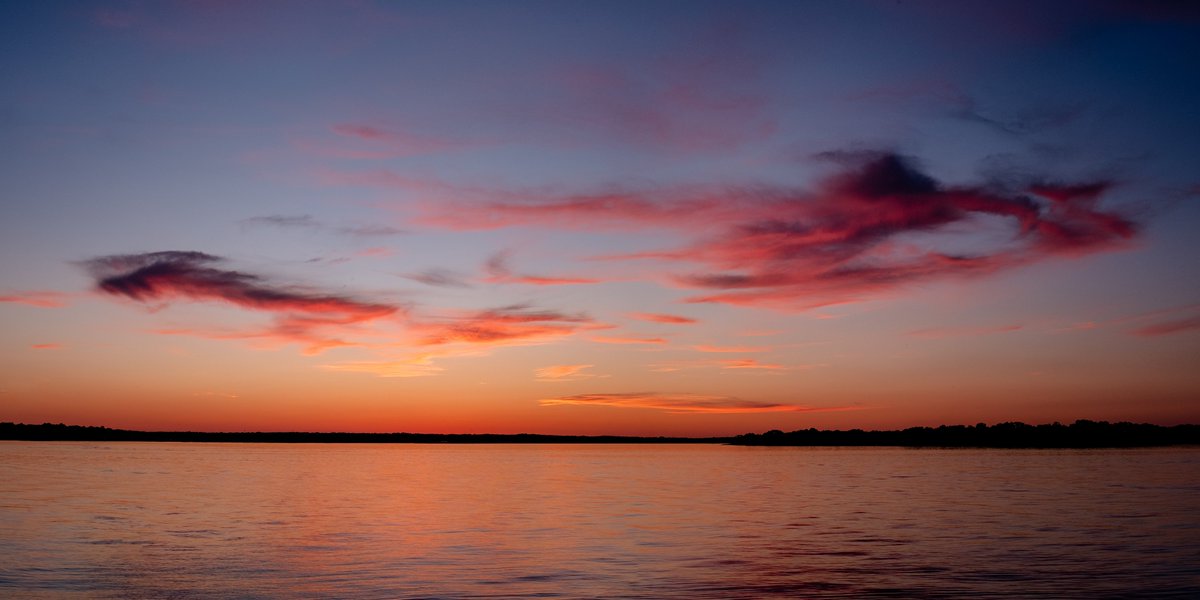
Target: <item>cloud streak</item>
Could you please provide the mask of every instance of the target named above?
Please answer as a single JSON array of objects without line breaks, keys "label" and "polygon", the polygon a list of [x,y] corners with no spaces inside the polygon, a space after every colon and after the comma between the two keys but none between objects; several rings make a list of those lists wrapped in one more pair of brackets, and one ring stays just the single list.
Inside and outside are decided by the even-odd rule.
[{"label": "cloud streak", "polygon": [[509,266],[510,252],[502,251],[493,255],[485,264],[485,270],[487,274],[486,283],[493,283],[508,284],[513,283],[541,286],[562,285],[574,285],[602,283],[599,279],[580,277],[564,277],[515,274]]},{"label": "cloud streak", "polygon": [[18,291],[3,295],[0,295],[0,303],[11,303],[22,304],[42,308],[58,308],[66,306],[65,298],[68,296],[60,292],[48,291]]},{"label": "cloud streak", "polygon": [[590,364],[574,364],[570,365],[554,365],[540,368],[535,371],[535,380],[545,382],[572,381],[597,377],[596,374],[581,372],[594,366]]},{"label": "cloud streak", "polygon": [[693,318],[676,315],[657,313],[635,313],[637,312],[626,315],[631,318],[643,321],[649,322],[669,324],[695,324],[699,321]]},{"label": "cloud streak", "polygon": [[724,396],[685,394],[664,394],[652,392],[640,393],[604,393],[564,396],[538,400],[541,406],[562,406],[566,405],[587,406],[601,406],[621,408],[650,409],[672,413],[717,414],[778,412],[818,412],[852,410],[856,407],[807,407],[788,404],[759,402]]},{"label": "cloud streak", "polygon": [[645,345],[658,345],[668,343],[664,338],[656,337],[649,338],[622,336],[595,336],[588,338],[589,341],[606,344],[622,344]]},{"label": "cloud streak", "polygon": [[165,251],[149,253],[105,256],[90,259],[81,263],[95,279],[97,290],[110,296],[128,299],[144,304],[152,302],[168,303],[180,300],[221,303],[274,315],[274,324],[262,331],[226,333],[189,330],[163,330],[168,334],[186,334],[225,339],[271,338],[305,344],[308,353],[315,353],[327,348],[353,344],[328,335],[328,330],[351,331],[351,326],[394,316],[400,307],[269,282],[261,276],[220,267],[226,261],[219,257],[195,251]]},{"label": "cloud streak", "polygon": [[288,215],[276,214],[256,216],[244,219],[238,222],[245,228],[254,228],[269,227],[287,229],[301,229],[345,235],[356,237],[381,237],[392,236],[406,233],[403,229],[377,224],[336,226],[327,224],[310,215]]},{"label": "cloud streak", "polygon": [[526,305],[515,305],[494,309],[474,312],[460,316],[411,325],[414,329],[425,334],[417,344],[424,346],[437,346],[449,344],[466,344],[496,346],[537,344],[568,336],[581,330],[596,327],[595,322],[588,316],[581,314],[571,314],[547,310],[536,310]]},{"label": "cloud streak", "polygon": [[[790,370],[790,367],[773,363],[762,363],[755,359],[720,359],[716,360],[702,360],[672,361],[657,363],[650,365],[650,370],[656,372],[674,372],[697,368],[719,368],[725,370],[770,371],[777,371]],[[808,368],[812,365],[805,365],[801,368]]]},{"label": "cloud streak", "polygon": [[1200,330],[1200,314],[1188,317],[1158,322],[1141,327],[1131,331],[1132,334],[1141,337],[1156,337],[1186,332],[1191,331]]}]

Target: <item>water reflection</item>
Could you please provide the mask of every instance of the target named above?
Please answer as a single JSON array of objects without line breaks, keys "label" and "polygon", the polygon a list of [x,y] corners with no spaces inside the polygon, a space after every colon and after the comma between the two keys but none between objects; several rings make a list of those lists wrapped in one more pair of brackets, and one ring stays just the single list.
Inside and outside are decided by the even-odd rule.
[{"label": "water reflection", "polygon": [[1200,597],[1200,522],[1194,501],[1200,491],[1200,449],[1057,451],[753,448],[717,446],[322,445],[3,442],[0,453],[0,596],[149,598],[640,597]]}]

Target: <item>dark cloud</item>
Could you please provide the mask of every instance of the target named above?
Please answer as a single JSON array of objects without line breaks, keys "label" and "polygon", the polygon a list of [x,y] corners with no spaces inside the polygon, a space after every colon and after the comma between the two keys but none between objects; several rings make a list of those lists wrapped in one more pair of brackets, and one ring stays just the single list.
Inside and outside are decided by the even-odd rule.
[{"label": "dark cloud", "polygon": [[350,344],[317,331],[351,325],[391,316],[399,310],[397,306],[360,300],[349,297],[272,283],[260,276],[220,267],[224,258],[196,251],[163,251],[148,253],[102,256],[81,263],[95,279],[97,289],[104,293],[141,302],[155,301],[166,302],[179,299],[220,302],[275,315],[275,323],[266,331],[212,334],[196,333],[207,337],[258,338],[268,337],[304,343],[312,350]]}]

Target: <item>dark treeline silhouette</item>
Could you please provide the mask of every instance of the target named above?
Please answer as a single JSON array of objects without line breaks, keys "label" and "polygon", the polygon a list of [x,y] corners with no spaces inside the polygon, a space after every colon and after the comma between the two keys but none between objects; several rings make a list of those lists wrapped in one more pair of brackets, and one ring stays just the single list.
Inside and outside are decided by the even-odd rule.
[{"label": "dark treeline silhouette", "polygon": [[117,429],[95,426],[81,426],[45,423],[39,425],[4,422],[0,424],[0,439],[36,441],[115,441],[293,443],[717,443],[728,442],[731,438],[641,437],[635,436],[586,436],[527,434],[454,434],[404,433],[286,432],[233,432],[143,431]]},{"label": "dark treeline silhouette", "polygon": [[768,446],[877,446],[944,447],[1031,448],[1072,448],[1139,447],[1200,444],[1200,425],[1163,426],[1125,422],[1111,423],[1103,421],[1078,420],[1068,426],[1059,423],[1034,425],[1017,422],[1009,422],[988,426],[983,423],[972,426],[961,425],[932,427],[918,427],[889,431],[866,431],[859,429],[846,431],[810,429],[785,432],[774,430],[761,434],[750,433],[735,437],[729,443],[737,445]]},{"label": "dark treeline silhouette", "polygon": [[1011,422],[992,425],[923,427],[886,431],[808,429],[789,432],[774,430],[761,434],[749,433],[733,437],[690,438],[686,437],[585,436],[531,434],[472,434],[293,432],[157,432],[45,423],[33,424],[0,423],[0,439],[36,441],[242,442],[247,443],[623,443],[720,443],[749,446],[892,446],[917,447],[1055,448],[1143,447],[1177,445],[1200,445],[1200,425],[1161,426],[1148,424],[1079,420],[1069,426],[1058,423],[1038,425]]}]

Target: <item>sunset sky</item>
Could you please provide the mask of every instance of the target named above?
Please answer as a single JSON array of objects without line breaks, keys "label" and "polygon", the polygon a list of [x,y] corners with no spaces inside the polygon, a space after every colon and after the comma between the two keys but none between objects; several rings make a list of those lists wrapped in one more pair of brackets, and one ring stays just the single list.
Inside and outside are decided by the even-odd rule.
[{"label": "sunset sky", "polygon": [[148,429],[378,431],[702,435],[799,428],[886,428],[985,421],[1128,420],[1168,424],[1200,421],[1200,15],[1195,4],[1160,2],[146,2],[4,2],[0,11],[0,420]]}]

